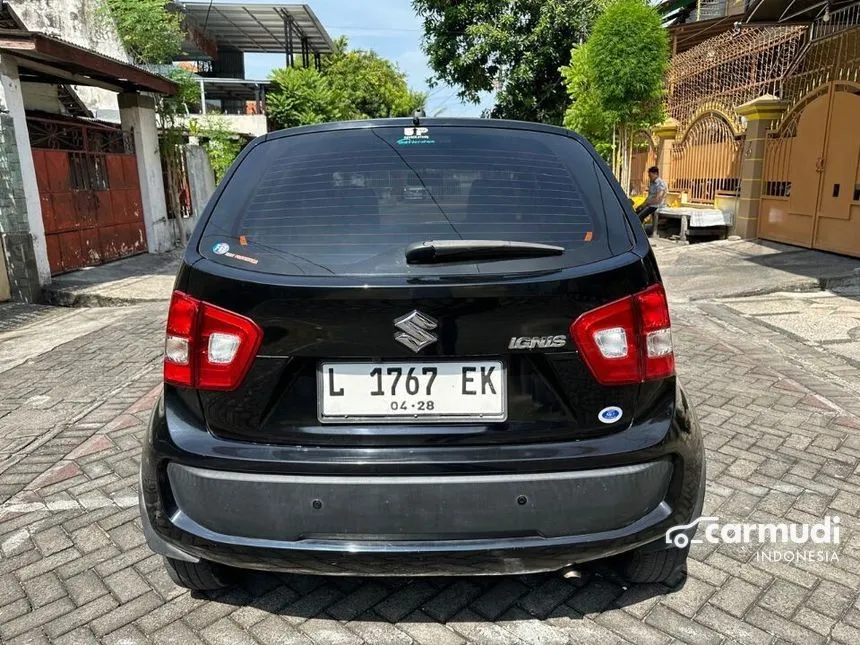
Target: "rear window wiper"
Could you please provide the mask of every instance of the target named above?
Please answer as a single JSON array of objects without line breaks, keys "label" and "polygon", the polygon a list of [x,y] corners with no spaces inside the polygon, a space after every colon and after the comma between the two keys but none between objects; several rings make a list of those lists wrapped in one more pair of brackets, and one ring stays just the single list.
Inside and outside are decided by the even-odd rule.
[{"label": "rear window wiper", "polygon": [[565,251],[564,247],[536,243],[498,240],[430,240],[411,244],[406,248],[405,256],[408,264],[428,264],[463,261],[473,261],[518,258],[533,258],[562,255]]}]

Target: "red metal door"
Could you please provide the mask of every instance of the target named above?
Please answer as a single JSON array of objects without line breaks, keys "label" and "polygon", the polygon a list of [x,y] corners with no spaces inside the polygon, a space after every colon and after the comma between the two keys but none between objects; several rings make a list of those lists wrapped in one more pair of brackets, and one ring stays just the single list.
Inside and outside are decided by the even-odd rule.
[{"label": "red metal door", "polygon": [[75,120],[27,118],[40,197],[51,272],[55,274],[100,264],[146,251],[146,241],[136,160],[131,139],[119,128],[80,122]]}]

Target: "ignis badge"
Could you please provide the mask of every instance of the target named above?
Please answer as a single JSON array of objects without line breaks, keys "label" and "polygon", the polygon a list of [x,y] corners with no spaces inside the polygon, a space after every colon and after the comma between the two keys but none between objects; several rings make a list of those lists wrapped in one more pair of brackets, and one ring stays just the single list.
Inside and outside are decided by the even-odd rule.
[{"label": "ignis badge", "polygon": [[557,348],[565,346],[567,342],[567,337],[563,335],[555,336],[533,337],[512,337],[509,342],[508,349],[518,349],[533,350],[537,348],[543,349],[548,348]]}]

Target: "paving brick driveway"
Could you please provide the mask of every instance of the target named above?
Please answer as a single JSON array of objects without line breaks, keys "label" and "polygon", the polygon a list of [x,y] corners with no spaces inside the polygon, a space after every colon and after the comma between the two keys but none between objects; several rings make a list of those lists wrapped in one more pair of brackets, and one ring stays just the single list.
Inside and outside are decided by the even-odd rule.
[{"label": "paving brick driveway", "polygon": [[[158,383],[163,305],[151,304],[105,312],[98,320],[88,319],[80,334],[48,350],[0,366],[0,503],[0,642],[5,643],[355,643],[669,643],[720,643],[825,642],[860,643],[860,479],[860,382],[855,367],[840,357],[802,343],[719,302],[673,303],[679,371],[696,403],[706,435],[709,463],[706,512],[726,520],[817,522],[826,514],[840,515],[842,528],[838,562],[794,564],[758,561],[755,549],[734,545],[695,545],[685,586],[673,592],[659,585],[628,587],[598,575],[571,581],[552,575],[482,579],[340,579],[247,573],[238,589],[210,596],[192,595],[173,586],[144,543],[135,504],[138,448]],[[0,358],[10,333],[26,348],[29,334],[57,334],[61,341],[74,319],[59,313],[52,333],[50,312],[37,315],[36,327],[16,327],[0,336]]]}]

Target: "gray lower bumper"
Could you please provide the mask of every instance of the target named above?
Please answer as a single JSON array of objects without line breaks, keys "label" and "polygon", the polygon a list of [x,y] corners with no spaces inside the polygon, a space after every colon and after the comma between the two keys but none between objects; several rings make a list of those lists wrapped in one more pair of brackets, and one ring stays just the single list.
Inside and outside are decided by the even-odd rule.
[{"label": "gray lower bumper", "polygon": [[167,467],[171,489],[180,514],[214,534],[254,540],[288,541],[337,539],[374,540],[445,540],[573,536],[610,531],[630,525],[653,511],[664,499],[672,473],[672,463],[667,459],[637,465],[573,472],[515,475],[414,477],[318,477],[269,475],[215,471],[172,463]]}]

